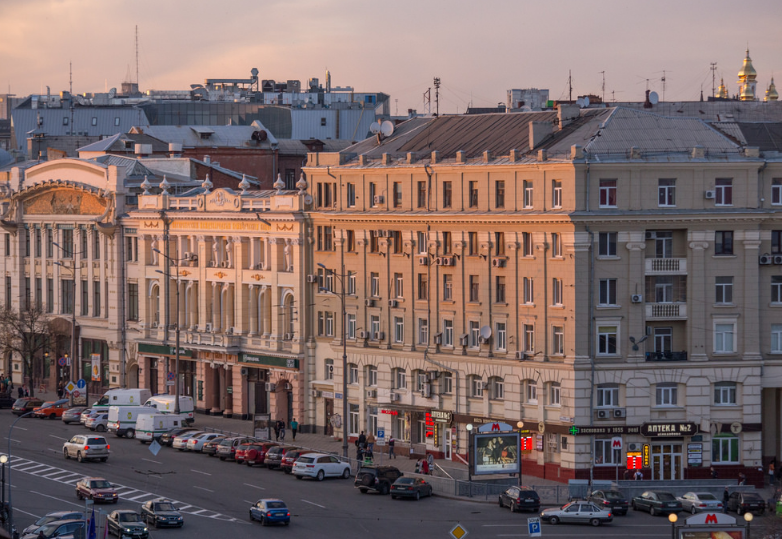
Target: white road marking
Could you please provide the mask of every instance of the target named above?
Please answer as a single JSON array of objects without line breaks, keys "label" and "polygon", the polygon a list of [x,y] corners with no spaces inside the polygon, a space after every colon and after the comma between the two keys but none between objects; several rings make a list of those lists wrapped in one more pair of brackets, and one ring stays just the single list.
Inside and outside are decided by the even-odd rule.
[{"label": "white road marking", "polygon": [[27,431],[28,430],[27,428],[19,427],[15,427],[16,429],[21,430]]},{"label": "white road marking", "polygon": [[197,515],[201,516],[199,514],[208,511],[205,509],[201,509],[201,510],[191,513],[193,515]]},{"label": "white road marking", "polygon": [[[54,496],[52,496],[35,491],[30,491],[31,493],[36,494],[52,499],[56,500],[60,502],[75,506],[81,508],[85,506],[82,504],[78,504],[70,502]],[[14,510],[16,510],[15,507]]]},{"label": "white road marking", "polygon": [[15,507],[13,508],[14,512],[17,512],[22,513],[33,517],[37,519],[41,517],[40,516],[30,513],[26,512]]},{"label": "white road marking", "polygon": [[248,500],[242,500],[246,503],[251,504],[249,505],[253,505],[257,502],[253,502]]},{"label": "white road marking", "polygon": [[157,464],[164,464],[161,462],[149,459],[143,458],[141,459],[148,462],[151,462]]},{"label": "white road marking", "polygon": [[143,494],[136,496],[132,498],[127,498],[128,500],[133,501],[138,501],[143,498],[150,496],[154,497],[158,497],[158,495],[150,493],[143,493]]},{"label": "white road marking", "polygon": [[18,443],[22,443],[18,440],[6,437],[5,439],[8,440]]},{"label": "white road marking", "polygon": [[56,453],[61,453],[61,451],[56,449],[50,448],[48,448],[48,450]]},{"label": "white road marking", "polygon": [[301,501],[321,508],[326,509],[326,507],[322,505],[306,500],[302,499]]},{"label": "white road marking", "polygon": [[69,439],[54,435],[52,435],[51,434],[48,436],[61,440],[66,441]]},{"label": "white road marking", "polygon": [[213,475],[212,474],[204,472],[198,470],[194,470],[192,468],[190,471],[201,474],[209,476]]},{"label": "white road marking", "polygon": [[206,488],[197,486],[193,486],[192,488],[193,488],[206,491],[212,493],[215,491]]},{"label": "white road marking", "polygon": [[266,488],[258,486],[246,483],[244,483],[245,486],[249,486],[249,487],[258,489],[262,490],[266,490],[264,489]]}]

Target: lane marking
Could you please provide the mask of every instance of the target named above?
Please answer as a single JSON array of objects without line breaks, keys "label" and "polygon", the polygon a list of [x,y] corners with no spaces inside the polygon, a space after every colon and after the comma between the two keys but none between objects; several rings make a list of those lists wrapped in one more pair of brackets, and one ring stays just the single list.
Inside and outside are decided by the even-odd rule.
[{"label": "lane marking", "polygon": [[321,508],[326,509],[326,507],[322,505],[306,500],[302,499],[301,501]]},{"label": "lane marking", "polygon": [[190,513],[193,515],[197,515],[201,516],[200,513],[202,513],[207,511],[209,511],[205,509],[201,509],[201,510]]},{"label": "lane marking", "polygon": [[17,512],[22,513],[33,517],[37,519],[41,517],[40,516],[30,513],[26,512],[15,507],[13,508],[14,512]]},{"label": "lane marking", "polygon": [[142,458],[143,462],[144,461],[150,462],[158,464],[164,464],[161,462],[145,458]]},{"label": "lane marking", "polygon": [[22,443],[18,440],[6,437],[5,439],[8,440],[18,443]]},{"label": "lane marking", "polygon": [[251,504],[249,505],[253,505],[257,502],[253,502],[248,500],[242,500],[246,503]]},{"label": "lane marking", "polygon": [[204,472],[197,470],[193,470],[191,469],[190,471],[201,474],[209,476],[213,475],[212,474]]},{"label": "lane marking", "polygon": [[143,498],[150,496],[154,497],[158,497],[158,495],[150,493],[145,493],[140,495],[139,495],[132,498],[127,498],[128,500],[133,501],[138,501]]},{"label": "lane marking", "polygon": [[206,488],[197,486],[193,486],[192,488],[193,488],[206,491],[212,493],[214,493],[214,491]]},{"label": "lane marking", "polygon": [[66,441],[69,439],[54,435],[50,434],[49,436],[60,440]]},{"label": "lane marking", "polygon": [[[75,506],[81,508],[85,506],[82,504],[78,504],[58,498],[54,496],[52,496],[35,491],[30,491],[31,493],[40,495],[41,496],[56,500],[60,502]],[[14,510],[16,510],[15,507]]]},{"label": "lane marking", "polygon": [[27,428],[19,427],[15,427],[16,429],[25,431],[29,430]]},{"label": "lane marking", "polygon": [[246,483],[244,483],[245,486],[249,486],[249,487],[258,489],[262,490],[266,490],[264,489],[266,488],[258,486]]}]

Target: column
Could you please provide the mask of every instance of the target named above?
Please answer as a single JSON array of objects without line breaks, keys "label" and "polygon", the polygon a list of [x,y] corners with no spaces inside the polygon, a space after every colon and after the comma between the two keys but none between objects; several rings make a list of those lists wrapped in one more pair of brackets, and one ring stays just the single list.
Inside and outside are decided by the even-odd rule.
[{"label": "column", "polygon": [[249,316],[249,336],[254,336],[257,334],[258,326],[258,318],[257,305],[254,301],[255,291],[255,285],[250,284],[248,289],[249,291],[247,299],[248,310]]},{"label": "column", "polygon": [[[706,317],[706,302],[713,303],[708,296],[706,288],[707,284],[706,279],[702,277],[707,274],[705,267],[706,263],[705,258],[709,244],[706,240],[706,232],[690,233],[692,241],[688,244],[691,250],[691,266],[688,270],[688,293],[689,298],[688,305],[688,331],[690,344],[688,360],[693,361],[704,361],[708,360],[706,345],[706,336],[712,334],[711,329],[712,323],[711,319]],[[699,278],[690,278],[689,276],[699,276]]]},{"label": "column", "polygon": [[220,290],[219,283],[215,282],[212,282],[212,331],[216,333],[220,326],[220,316],[221,312],[220,305]]},{"label": "column", "polygon": [[743,275],[736,277],[743,280],[744,287],[743,296],[744,308],[742,313],[743,329],[740,333],[738,343],[743,349],[743,360],[758,360],[762,359],[759,348],[761,340],[761,331],[767,331],[760,328],[759,281],[759,270],[758,261],[760,243],[760,230],[746,230],[744,234],[744,268]]},{"label": "column", "polygon": [[[622,302],[629,301],[631,294],[645,294],[645,267],[644,250],[646,246],[644,237],[645,231],[640,232],[629,232],[629,241],[624,245],[628,251],[627,282],[629,289],[622,295],[621,286],[618,294]],[[631,336],[639,341],[645,334],[645,304],[630,306],[628,310],[627,336]],[[645,361],[643,346],[638,346],[638,350],[633,350],[632,344],[627,344],[627,357],[629,361],[638,363]],[[627,339],[620,335],[623,343],[630,343]],[[655,300],[653,298],[645,298],[647,302]]]}]

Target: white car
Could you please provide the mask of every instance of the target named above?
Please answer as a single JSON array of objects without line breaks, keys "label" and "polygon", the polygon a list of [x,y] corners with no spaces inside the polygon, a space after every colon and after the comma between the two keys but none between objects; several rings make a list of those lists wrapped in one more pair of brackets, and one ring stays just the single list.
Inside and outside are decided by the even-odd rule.
[{"label": "white car", "polygon": [[184,451],[188,446],[188,441],[195,436],[206,434],[202,431],[194,431],[190,432],[187,432],[175,437],[172,443],[172,447],[181,451]]},{"label": "white car", "polygon": [[108,413],[101,413],[89,416],[85,422],[85,427],[86,427],[93,431],[104,432],[107,430],[108,422]]},{"label": "white car", "polygon": [[98,413],[99,412],[90,408],[87,408],[81,413],[79,418],[80,424],[84,425],[86,424],[86,420],[93,415],[97,415]]},{"label": "white car", "polygon": [[350,464],[343,462],[336,456],[322,453],[308,453],[298,458],[294,464],[292,473],[298,480],[307,477],[315,478],[321,482],[325,477],[341,477],[345,479],[349,478],[351,474]]},{"label": "white car", "polygon": [[211,441],[215,439],[224,437],[224,435],[216,433],[203,433],[192,437],[187,440],[187,450],[192,451],[201,451],[205,443]]}]

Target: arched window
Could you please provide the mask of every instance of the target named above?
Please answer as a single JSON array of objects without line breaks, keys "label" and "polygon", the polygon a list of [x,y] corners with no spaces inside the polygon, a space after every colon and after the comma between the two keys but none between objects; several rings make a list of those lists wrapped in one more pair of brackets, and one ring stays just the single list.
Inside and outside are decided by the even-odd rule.
[{"label": "arched window", "polygon": [[393,371],[393,383],[395,389],[407,389],[407,383],[406,370],[401,368],[395,368]]}]

